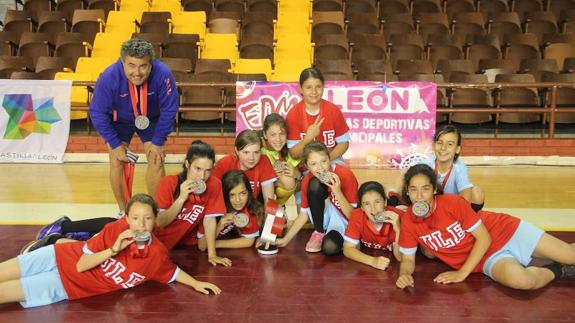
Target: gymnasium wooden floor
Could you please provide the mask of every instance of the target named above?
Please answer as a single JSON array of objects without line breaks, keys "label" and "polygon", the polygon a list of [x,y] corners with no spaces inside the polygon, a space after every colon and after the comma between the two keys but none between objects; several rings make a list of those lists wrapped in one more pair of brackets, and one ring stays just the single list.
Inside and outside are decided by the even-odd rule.
[{"label": "gymnasium wooden floor", "polygon": [[[255,322],[268,321],[291,322],[377,322],[389,321],[407,322],[512,321],[575,321],[575,312],[572,307],[575,297],[575,281],[559,281],[539,291],[518,292],[502,287],[480,274],[473,274],[463,283],[445,286],[436,285],[431,281],[437,274],[448,269],[445,265],[418,257],[415,277],[416,287],[402,292],[393,286],[399,266],[394,261],[388,271],[380,271],[348,260],[341,256],[329,257],[306,254],[303,248],[311,231],[302,231],[295,240],[277,256],[261,257],[253,249],[223,250],[218,253],[233,260],[233,268],[211,267],[207,262],[206,255],[196,250],[174,250],[173,260],[197,278],[217,283],[224,292],[218,296],[203,296],[184,286],[149,283],[132,289],[72,302],[66,302],[24,311],[18,304],[0,305],[0,322],[33,322],[156,321]],[[114,215],[117,211],[108,185],[106,164],[22,165],[0,165],[0,171],[4,178],[0,184],[0,261],[15,256],[23,244],[33,238],[40,225],[65,214],[75,219]],[[575,167],[492,167],[470,167],[471,179],[486,190],[486,209],[503,210],[527,219],[569,242],[575,242]],[[393,171],[371,170],[355,170],[360,183],[369,179],[380,180],[387,187],[399,184],[400,173]],[[143,190],[144,165],[138,165],[134,193]],[[168,165],[167,173],[177,173],[181,165]]]}]

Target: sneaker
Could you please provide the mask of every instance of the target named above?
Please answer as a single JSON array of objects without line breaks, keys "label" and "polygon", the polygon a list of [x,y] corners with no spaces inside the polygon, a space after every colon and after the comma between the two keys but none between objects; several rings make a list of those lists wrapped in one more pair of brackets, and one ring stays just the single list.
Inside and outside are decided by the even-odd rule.
[{"label": "sneaker", "polygon": [[64,234],[64,238],[76,240],[81,241],[85,241],[89,240],[92,236],[92,234],[88,232],[70,232]]},{"label": "sneaker", "polygon": [[64,237],[60,234],[61,233],[55,232],[48,235],[47,235],[41,239],[32,241],[23,247],[20,252],[20,255],[23,255],[38,249],[45,246],[53,244],[59,239]]},{"label": "sneaker", "polygon": [[561,278],[575,279],[575,265],[562,265],[562,276]]},{"label": "sneaker", "polygon": [[321,251],[322,244],[323,240],[323,238],[325,234],[317,231],[314,231],[311,236],[306,245],[305,250],[307,252],[312,253],[316,253]]},{"label": "sneaker", "polygon": [[39,240],[53,233],[62,233],[62,225],[64,222],[71,221],[67,216],[63,216],[41,229],[37,235],[36,240]]}]

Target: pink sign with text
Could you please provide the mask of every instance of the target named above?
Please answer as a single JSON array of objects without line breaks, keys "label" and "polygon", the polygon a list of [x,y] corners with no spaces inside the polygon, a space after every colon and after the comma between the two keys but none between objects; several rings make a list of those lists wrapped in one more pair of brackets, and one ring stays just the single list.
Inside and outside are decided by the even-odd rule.
[{"label": "pink sign with text", "polygon": [[[353,167],[374,167],[405,168],[430,154],[433,135],[435,131],[437,90],[435,83],[425,82],[393,82],[389,83],[358,81],[326,81],[323,98],[340,107],[350,129],[351,140],[349,149],[343,158]],[[248,82],[236,82],[236,134],[245,129],[261,129],[266,115],[275,112],[285,116],[291,107],[301,100],[299,83]]]}]

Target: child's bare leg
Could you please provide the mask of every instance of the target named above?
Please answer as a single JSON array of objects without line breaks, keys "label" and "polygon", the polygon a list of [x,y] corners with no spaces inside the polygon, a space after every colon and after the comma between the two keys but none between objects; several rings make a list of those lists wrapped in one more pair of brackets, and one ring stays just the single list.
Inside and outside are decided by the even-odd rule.
[{"label": "child's bare leg", "polygon": [[0,283],[0,304],[16,302],[25,301],[25,298],[21,283],[19,279],[5,281]]},{"label": "child's bare leg", "polygon": [[17,258],[13,258],[8,260],[1,263],[0,264],[0,282],[4,282],[14,280],[18,280],[21,276],[21,272],[19,263]]},{"label": "child's bare leg", "polygon": [[508,257],[510,258],[502,258],[494,264],[491,272],[494,280],[502,284],[502,285],[516,289],[527,290],[537,289],[542,287],[554,280],[555,275],[550,269],[539,267],[523,267],[516,259]]}]

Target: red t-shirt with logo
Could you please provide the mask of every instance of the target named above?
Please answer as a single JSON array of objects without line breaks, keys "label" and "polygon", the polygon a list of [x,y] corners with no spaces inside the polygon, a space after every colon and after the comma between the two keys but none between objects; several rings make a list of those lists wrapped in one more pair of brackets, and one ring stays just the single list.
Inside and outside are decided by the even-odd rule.
[{"label": "red t-shirt with logo", "polygon": [[[375,249],[382,249],[391,250],[392,245],[395,241],[396,237],[395,231],[390,223],[385,223],[379,230],[375,228],[374,224],[370,221],[367,215],[360,207],[352,211],[350,220],[346,229],[344,239],[349,242],[355,245],[361,242],[364,246]],[[387,211],[392,211],[398,214],[401,218],[405,211],[389,206],[384,209]]]},{"label": "red t-shirt with logo", "polygon": [[[249,179],[254,197],[258,198],[259,195],[263,186],[272,185],[277,179],[276,174],[268,158],[262,156],[256,166],[248,170],[242,170]],[[241,170],[239,160],[236,155],[227,155],[217,161],[212,171],[211,176],[215,176],[221,180],[225,173],[230,170]]]},{"label": "red t-shirt with logo", "polygon": [[322,99],[320,103],[319,113],[316,115],[310,115],[306,112],[305,103],[303,100],[298,103],[291,108],[286,117],[287,124],[289,125],[287,139],[289,148],[294,146],[303,139],[309,126],[313,124],[320,114],[325,119],[320,127],[321,132],[314,140],[324,143],[331,151],[337,144],[336,139],[348,134],[349,128],[341,111],[337,106],[330,102]]},{"label": "red t-shirt with logo", "polygon": [[401,221],[401,233],[399,243],[401,252],[405,254],[414,254],[417,248],[418,243],[424,245],[426,249],[454,269],[460,269],[465,262],[475,242],[475,237],[471,234],[482,222],[492,237],[492,242],[479,264],[474,268],[473,272],[482,272],[483,265],[490,256],[504,246],[514,234],[521,220],[508,214],[486,211],[474,212],[467,201],[458,195],[444,194],[435,197],[432,214],[420,223],[414,222],[414,216],[410,207]]},{"label": "red t-shirt with logo", "polygon": [[180,269],[170,260],[167,248],[153,234],[151,240],[147,247],[147,254],[143,257],[134,256],[133,249],[135,245],[130,245],[114,257],[91,269],[81,273],[77,271],[76,266],[83,253],[90,254],[96,253],[112,247],[120,234],[130,228],[125,217],[108,224],[95,236],[85,242],[80,241],[69,243],[58,244],[54,245],[58,270],[65,290],[70,300],[102,294],[125,288],[130,288],[149,280],[153,280],[163,283],[168,283],[174,281]]},{"label": "red t-shirt with logo", "polygon": [[[206,183],[206,191],[200,195],[190,194],[182,209],[176,217],[170,224],[163,228],[159,228],[156,232],[156,236],[161,240],[168,249],[172,249],[181,242],[189,238],[196,239],[197,229],[205,217],[213,217],[222,216],[225,212],[226,208],[224,202],[220,179],[210,175]],[[176,201],[173,195],[178,185],[178,178],[175,174],[163,177],[158,186],[157,195],[156,200],[160,209],[167,209]]]},{"label": "red t-shirt with logo", "polygon": [[[348,202],[353,207],[357,207],[357,201],[358,183],[352,171],[348,167],[337,164],[331,164],[331,172],[336,174],[339,176],[341,183],[341,190]],[[301,207],[303,211],[309,208],[307,193],[310,180],[314,175],[309,171],[304,177],[301,184]],[[344,214],[339,203],[331,189],[328,186],[329,199],[339,212],[338,213],[347,220],[347,218]]]}]

